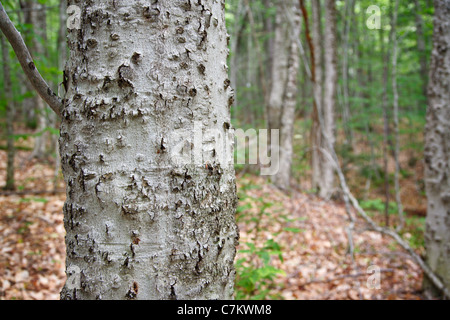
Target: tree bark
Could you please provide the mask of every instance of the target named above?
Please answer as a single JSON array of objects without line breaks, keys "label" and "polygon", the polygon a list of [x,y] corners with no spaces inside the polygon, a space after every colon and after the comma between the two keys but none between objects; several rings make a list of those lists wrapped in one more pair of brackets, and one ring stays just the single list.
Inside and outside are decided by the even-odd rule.
[{"label": "tree bark", "polygon": [[14,167],[15,150],[14,145],[14,136],[13,138],[14,130],[13,126],[14,120],[14,102],[12,88],[10,67],[9,50],[4,40],[4,36],[0,33],[0,38],[2,54],[3,58],[3,68],[4,88],[6,103],[6,128],[7,150],[6,184],[4,188],[6,190],[15,190]]},{"label": "tree bark", "polygon": [[351,149],[353,145],[353,133],[349,125],[350,123],[350,118],[349,85],[349,55],[348,51],[349,47],[350,27],[352,23],[354,14],[356,0],[346,0],[345,5],[345,13],[344,32],[343,39],[342,70],[343,108],[342,119],[345,133],[346,137],[346,143]]},{"label": "tree bark", "polygon": [[[65,72],[66,97],[62,117],[60,148],[64,176],[67,187],[67,198],[64,208],[67,256],[66,264],[68,280],[61,293],[61,299],[230,299],[233,293],[235,248],[238,236],[235,220],[236,192],[231,143],[217,149],[217,136],[199,141],[196,136],[211,130],[234,140],[230,125],[229,106],[232,102],[232,93],[227,76],[226,58],[228,54],[223,1],[103,1],[97,0],[81,2],[70,0],[68,4],[81,6],[81,28],[68,30],[70,55]],[[173,156],[194,150],[196,156],[193,163],[175,162]],[[69,281],[78,275],[80,280],[79,287]]]},{"label": "tree bark", "polygon": [[293,1],[290,1],[283,6],[285,15],[293,13],[293,29],[290,35],[291,44],[290,47],[288,65],[285,93],[283,99],[283,104],[281,112],[281,121],[279,153],[279,169],[277,173],[273,178],[274,184],[281,189],[286,190],[290,190],[290,183],[293,152],[293,137],[295,118],[295,113],[297,102],[298,87],[299,57],[299,51],[296,39],[300,38],[300,17],[298,9]]},{"label": "tree bark", "polygon": [[[450,290],[450,165],[449,161],[450,157],[450,29],[450,0],[435,0],[435,10],[433,44],[430,68],[430,78],[428,90],[428,104],[425,143],[425,169],[426,189],[428,200],[425,237],[426,247],[426,260],[431,269],[440,277],[446,288]],[[424,288],[432,294],[437,294],[430,282],[425,278]]]},{"label": "tree bark", "polygon": [[392,27],[392,37],[391,41],[393,45],[392,62],[392,79],[393,101],[393,111],[394,133],[395,146],[394,147],[394,154],[395,170],[394,174],[395,194],[396,201],[398,209],[399,222],[397,230],[401,230],[404,226],[405,222],[403,214],[403,207],[401,199],[400,188],[400,168],[399,157],[400,149],[399,126],[399,99],[397,79],[397,66],[398,48],[397,31],[396,33],[397,26],[398,14],[399,0],[395,0],[394,14],[393,18]]},{"label": "tree bark", "polygon": [[[321,148],[323,152],[331,153],[327,145],[331,144],[334,148],[335,140],[335,119],[337,80],[337,45],[336,2],[333,0],[325,0],[325,17],[324,54],[324,64],[325,70],[323,108],[324,129],[325,137],[322,139],[327,139],[329,143],[323,143]],[[332,195],[334,186],[334,165],[329,156],[323,156],[321,163],[321,175],[319,196],[327,199]]]},{"label": "tree bark", "polygon": [[[32,41],[33,45],[35,59],[40,61],[43,57],[48,58],[47,50],[45,44],[47,42],[46,29],[46,11],[41,9],[43,5],[36,0],[33,0],[31,7],[32,10],[30,14],[34,32]],[[36,158],[41,159],[45,157],[47,153],[47,143],[49,140],[49,133],[44,130],[48,127],[47,114],[47,107],[43,100],[37,94],[35,97],[35,112],[36,116],[37,130],[40,134],[35,137],[35,144],[32,156]]]},{"label": "tree bark", "polygon": [[420,70],[420,75],[422,79],[422,83],[423,93],[426,99],[427,94],[428,76],[428,69],[426,49],[426,44],[424,32],[424,25],[422,16],[420,12],[421,10],[419,0],[414,0],[414,7],[416,23],[417,47],[419,52]]},{"label": "tree bark", "polygon": [[312,121],[311,135],[312,157],[311,161],[312,171],[312,188],[320,190],[321,176],[322,178],[321,171],[322,173],[321,163],[323,159],[320,149],[323,143],[319,120],[319,112],[322,113],[323,99],[323,74],[322,51],[322,37],[323,39],[321,23],[321,0],[316,1],[312,1],[312,41],[310,44],[312,47],[312,63],[313,85],[314,105]]},{"label": "tree bark", "polygon": [[[285,92],[288,66],[288,52],[290,43],[284,15],[284,2],[279,0],[276,3],[276,10],[277,8],[276,16],[275,33],[271,75],[272,75],[270,95],[267,107],[268,123],[268,130],[281,130],[281,117]],[[269,141],[269,143],[277,143],[275,142]]]}]

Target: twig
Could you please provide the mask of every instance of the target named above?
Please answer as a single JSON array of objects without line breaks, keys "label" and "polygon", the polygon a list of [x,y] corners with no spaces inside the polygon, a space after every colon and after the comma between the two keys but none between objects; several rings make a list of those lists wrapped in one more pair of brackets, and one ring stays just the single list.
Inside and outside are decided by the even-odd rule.
[{"label": "twig", "polygon": [[[384,228],[376,224],[361,207],[358,201],[350,191],[346,181],[346,179],[339,164],[339,161],[333,145],[324,129],[324,121],[321,112],[318,113],[319,126],[328,150],[321,150],[334,163],[335,169],[339,178],[342,190],[344,194],[344,200],[347,204],[348,200],[358,213],[366,222],[372,230],[388,236],[394,239],[401,247],[407,251],[437,289],[442,292],[445,298],[450,298],[450,291],[441,280],[422,259],[401,236],[394,231],[388,228]],[[348,210],[347,213],[351,222],[354,222],[354,218]]]},{"label": "twig", "polygon": [[11,21],[0,2],[0,28],[10,43],[27,77],[34,88],[41,97],[52,109],[59,117],[62,109],[62,101],[51,89],[42,77],[36,67],[29,51],[23,39]]},{"label": "twig", "polygon": [[[348,278],[356,278],[364,276],[366,276],[369,274],[362,272],[361,272],[354,274],[350,274],[340,275],[336,277],[328,279],[324,279],[320,280],[321,279],[316,279],[312,280],[298,286],[303,287],[311,284],[320,283],[328,283]],[[381,269],[380,272],[384,272],[386,273],[390,272],[394,272],[394,269]]]},{"label": "twig", "polygon": [[38,195],[49,194],[51,195],[65,193],[65,190],[60,189],[58,190],[40,190],[36,191],[32,190],[12,191],[0,191],[0,196],[20,195]]}]

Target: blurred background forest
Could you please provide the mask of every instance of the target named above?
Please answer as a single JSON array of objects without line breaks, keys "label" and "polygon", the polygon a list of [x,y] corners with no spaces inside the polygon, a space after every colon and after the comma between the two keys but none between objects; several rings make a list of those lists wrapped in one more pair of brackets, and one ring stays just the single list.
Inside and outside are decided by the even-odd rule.
[{"label": "blurred background forest", "polygon": [[[239,200],[237,219],[242,234],[237,259],[236,299],[422,299],[422,271],[407,252],[392,239],[372,230],[359,218],[349,225],[348,214],[355,212],[349,208],[338,177],[320,150],[333,144],[344,177],[363,210],[379,225],[395,229],[419,256],[424,255],[424,235],[427,206],[425,190],[423,154],[429,66],[432,44],[434,7],[431,0],[398,1],[392,0],[285,1],[269,0],[226,0],[226,17],[230,42],[229,69],[231,84],[236,94],[232,110],[232,126],[244,129],[280,129],[281,173],[276,177],[261,177],[258,165],[236,165]],[[57,299],[64,280],[64,234],[62,210],[65,196],[57,148],[59,125],[56,117],[31,88],[9,44],[2,35],[0,111],[0,185],[6,187],[0,194],[0,299]],[[41,73],[55,91],[61,93],[62,71],[67,54],[65,38],[67,13],[64,0],[9,0],[2,3],[30,50]],[[381,273],[380,288],[374,289],[367,285],[368,277],[367,268],[376,265]]]}]

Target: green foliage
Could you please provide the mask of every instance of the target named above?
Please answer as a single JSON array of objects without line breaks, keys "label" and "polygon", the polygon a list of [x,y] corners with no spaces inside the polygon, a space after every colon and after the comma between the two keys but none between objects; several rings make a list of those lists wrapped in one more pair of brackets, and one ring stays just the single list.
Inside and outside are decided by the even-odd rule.
[{"label": "green foliage", "polygon": [[403,237],[409,241],[410,246],[414,249],[421,249],[425,247],[425,241],[424,237],[426,221],[426,217],[420,217],[413,216],[405,218],[405,225],[406,223],[405,229],[403,232]]},{"label": "green foliage", "polygon": [[[381,199],[369,199],[371,200],[361,201],[360,204],[361,208],[368,211],[383,212],[384,212],[385,208],[385,201]],[[389,214],[397,214],[398,212],[398,208],[396,203],[394,202],[389,202],[389,206],[388,210]]]},{"label": "green foliage", "polygon": [[276,276],[285,274],[283,271],[272,266],[271,262],[273,258],[277,258],[283,261],[281,247],[272,239],[269,240],[267,240],[262,248],[258,248],[252,243],[245,243],[246,249],[240,250],[240,253],[245,253],[248,258],[242,258],[236,261],[235,265],[237,274],[236,279],[236,300],[261,300],[269,298],[276,299],[280,297],[269,293],[273,286]]}]

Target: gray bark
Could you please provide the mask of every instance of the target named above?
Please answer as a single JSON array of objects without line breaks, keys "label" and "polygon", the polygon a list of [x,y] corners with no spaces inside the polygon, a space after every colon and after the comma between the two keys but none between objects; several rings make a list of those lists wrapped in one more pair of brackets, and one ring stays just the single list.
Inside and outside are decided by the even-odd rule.
[{"label": "gray bark", "polygon": [[354,13],[356,0],[346,0],[345,5],[345,17],[344,28],[343,43],[342,74],[343,108],[343,112],[342,117],[346,138],[346,142],[352,149],[353,141],[353,134],[351,129],[349,125],[351,114],[350,115],[349,88],[349,55],[348,51],[349,47],[350,27],[353,21],[353,17]]},{"label": "gray bark", "polygon": [[[233,265],[238,235],[235,222],[236,190],[231,144],[217,149],[213,138],[196,145],[195,122],[200,121],[204,132],[213,130],[231,138],[229,106],[232,102],[232,93],[227,76],[227,38],[224,16],[224,1],[87,1],[81,2],[70,0],[68,4],[81,6],[81,30],[71,29],[68,36],[70,55],[65,72],[66,97],[62,117],[60,148],[64,178],[67,185],[67,200],[64,207],[67,255],[66,265],[68,280],[61,293],[61,299],[228,299],[232,297],[235,270]],[[181,142],[183,152],[201,148],[204,161],[178,165],[171,160]],[[80,287],[74,289],[69,279],[75,279],[79,270]],[[174,135],[174,131],[183,133],[181,137]],[[227,161],[217,162],[223,156]]]},{"label": "gray bark", "polygon": [[312,41],[314,56],[313,69],[314,78],[313,91],[315,107],[313,113],[313,120],[311,132],[312,158],[311,162],[312,170],[312,189],[320,189],[321,175],[321,164],[323,157],[320,150],[322,143],[322,137],[319,120],[319,115],[322,111],[323,99],[322,91],[323,85],[323,74],[322,51],[322,37],[323,39],[321,23],[321,0],[312,1]]},{"label": "gray bark", "polygon": [[[292,21],[292,30],[290,34],[291,45],[290,46],[285,93],[283,99],[283,104],[281,112],[279,156],[279,169],[277,173],[273,178],[274,184],[280,188],[286,190],[290,189],[290,184],[293,150],[293,137],[295,118],[295,113],[297,102],[299,62],[300,64],[299,51],[296,39],[300,38],[300,14],[299,9],[295,6],[296,0],[292,5],[291,1],[284,5],[284,10],[286,18]],[[291,18],[291,13],[293,13]]]},{"label": "gray bark", "polygon": [[[325,70],[323,107],[324,131],[325,135],[322,139],[326,139],[330,142],[322,144],[322,153],[332,154],[328,146],[335,144],[335,116],[337,84],[337,51],[336,18],[337,20],[336,3],[334,0],[325,0],[325,16],[324,53],[324,64]],[[321,175],[319,197],[328,198],[332,195],[334,186],[334,165],[330,157],[326,155],[321,162]]]},{"label": "gray bark", "polygon": [[416,22],[417,47],[419,52],[420,70],[420,74],[422,79],[423,93],[425,97],[427,96],[428,74],[428,69],[426,49],[426,44],[424,32],[424,24],[422,16],[420,12],[420,5],[419,0],[414,0],[414,7]]},{"label": "gray bark", "polygon": [[[31,8],[35,10],[30,12],[34,32],[34,36],[32,40],[34,52],[33,53],[36,60],[40,60],[44,57],[48,57],[47,50],[45,44],[47,40],[46,31],[46,10],[39,10],[44,5],[35,0],[32,4]],[[34,149],[32,155],[33,157],[41,159],[45,157],[47,152],[47,143],[49,140],[49,135],[47,131],[43,132],[47,126],[46,104],[44,102],[39,96],[35,96],[35,110],[37,126],[37,131],[43,133],[38,136],[36,135]]]},{"label": "gray bark", "polygon": [[14,135],[13,121],[14,123],[14,102],[12,88],[10,67],[9,50],[4,39],[3,35],[0,35],[1,48],[2,52],[3,60],[3,70],[4,86],[4,90],[6,101],[6,128],[7,150],[6,184],[4,188],[6,190],[15,190],[14,167],[14,159],[15,155],[14,140],[13,133]]},{"label": "gray bark", "polygon": [[[435,0],[434,34],[433,39],[434,44],[431,56],[430,77],[428,92],[428,104],[425,144],[425,169],[426,189],[428,200],[425,237],[426,245],[426,260],[431,269],[440,277],[448,291],[450,287],[450,162],[450,76],[450,0]],[[429,280],[425,280],[425,287],[430,293],[435,293]]]},{"label": "gray bark", "polygon": [[393,115],[395,143],[394,152],[395,170],[394,175],[395,193],[396,201],[398,209],[399,223],[397,230],[401,230],[404,226],[405,223],[403,213],[403,208],[401,200],[400,187],[400,169],[399,156],[400,150],[399,127],[399,99],[397,79],[397,68],[398,46],[397,34],[396,30],[397,26],[398,14],[399,0],[396,0],[395,3],[393,20],[392,25],[392,38],[391,40],[393,44],[392,65],[392,78],[393,100]]},{"label": "gray bark", "polygon": [[271,83],[269,98],[267,107],[268,127],[269,131],[275,129],[281,129],[281,117],[287,77],[288,61],[288,55],[290,40],[288,36],[287,24],[285,22],[285,16],[284,14],[285,10],[283,1],[277,1],[276,4],[277,9],[276,18],[273,54],[272,60]]}]

